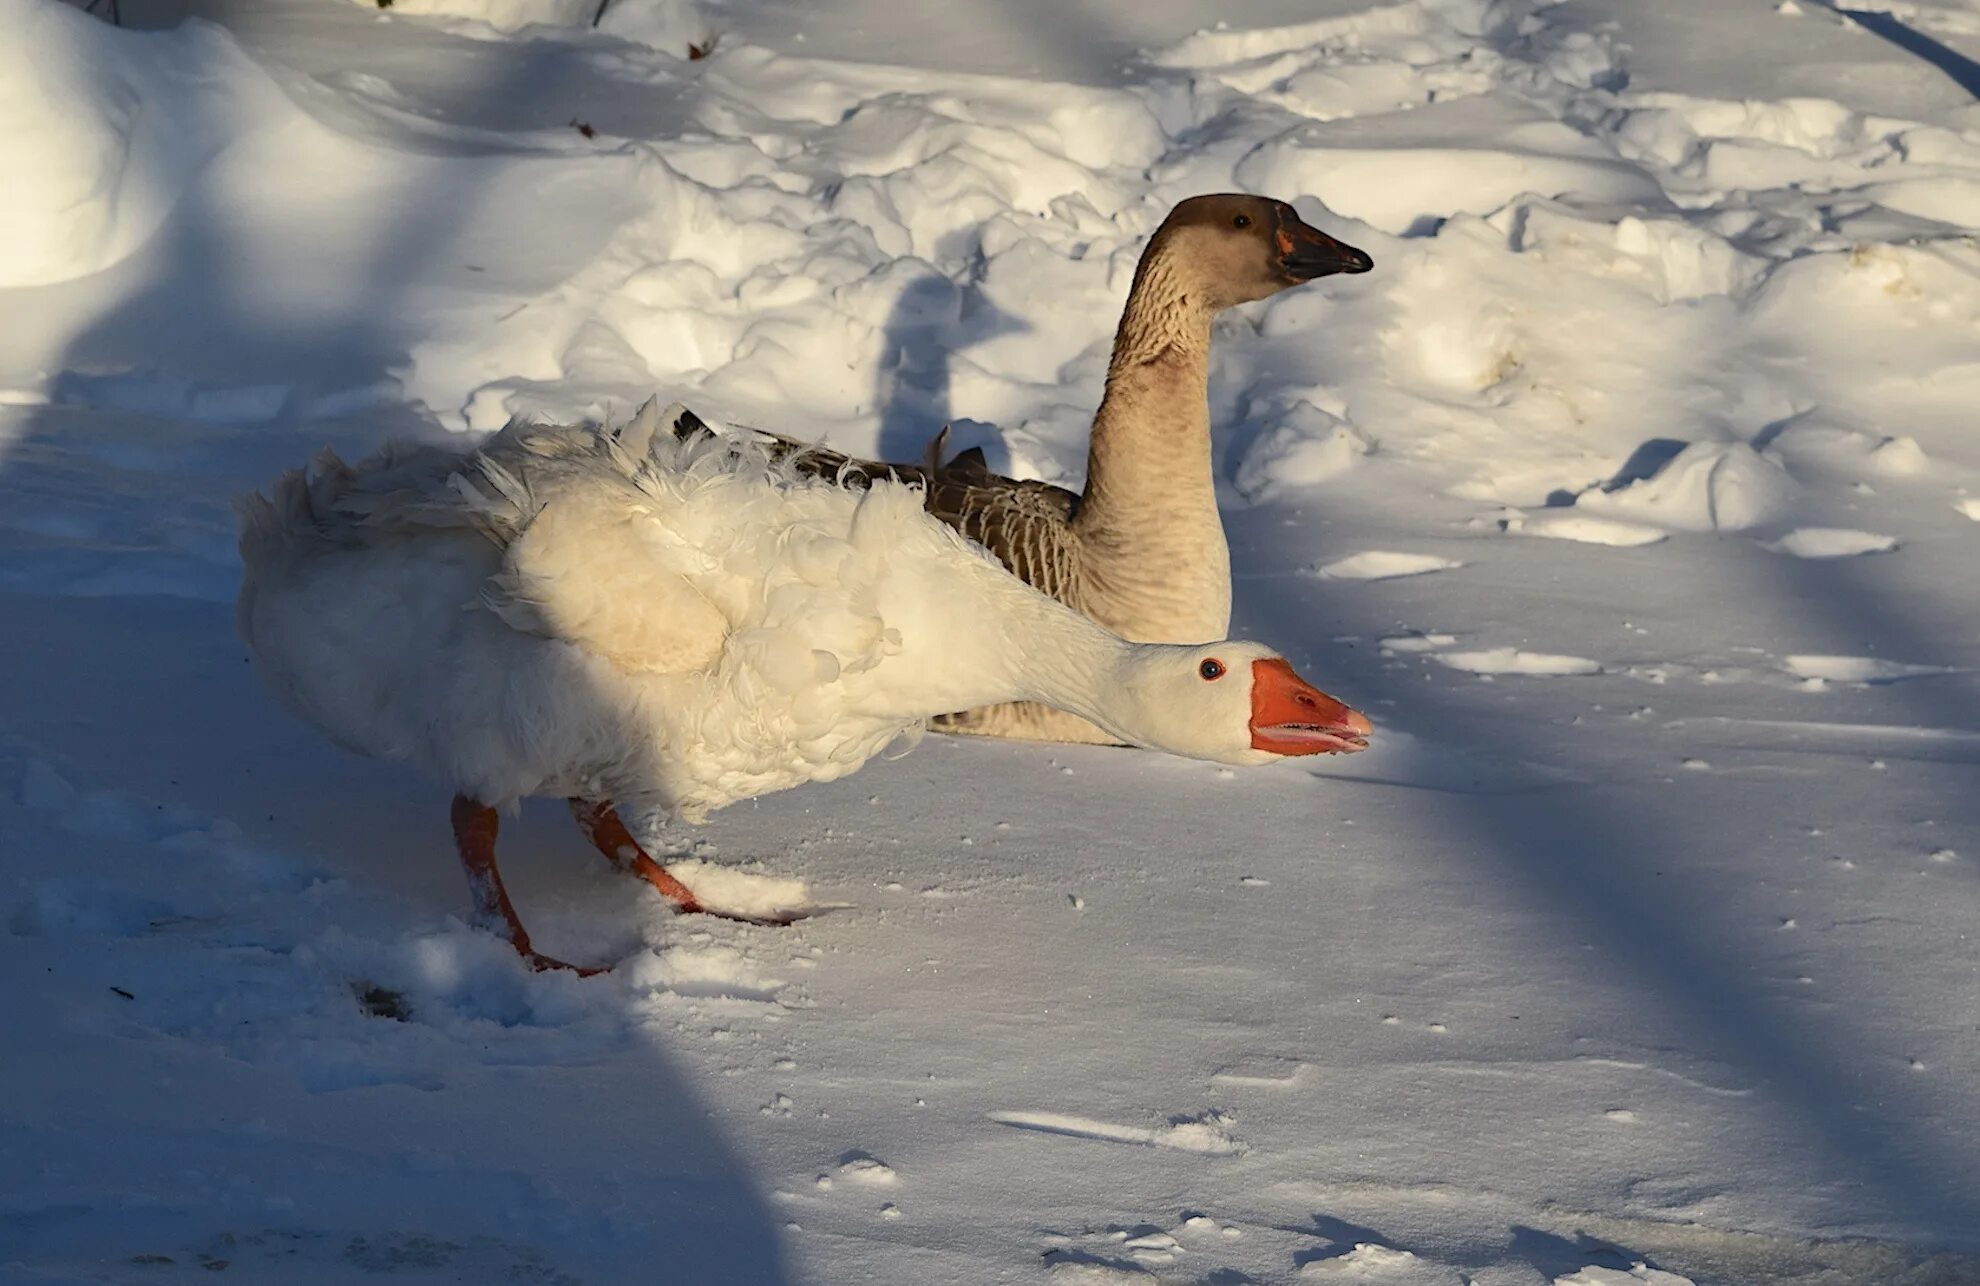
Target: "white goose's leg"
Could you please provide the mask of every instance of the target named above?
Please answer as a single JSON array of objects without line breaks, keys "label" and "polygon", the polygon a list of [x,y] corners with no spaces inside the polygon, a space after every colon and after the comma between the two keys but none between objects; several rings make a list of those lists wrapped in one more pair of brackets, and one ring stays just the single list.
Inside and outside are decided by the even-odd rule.
[{"label": "white goose's leg", "polygon": [[692,891],[647,854],[632,835],[610,802],[570,798],[568,803],[580,830],[614,865],[647,881],[683,914],[706,914],[753,924],[786,926],[802,916],[797,914],[772,917],[751,916],[710,910],[701,904]]},{"label": "white goose's leg", "polygon": [[502,933],[533,970],[566,969],[587,977],[602,970],[575,966],[535,951],[500,878],[494,849],[499,824],[496,811],[464,795],[456,795],[452,807],[452,823],[458,851],[467,874],[478,920]]}]

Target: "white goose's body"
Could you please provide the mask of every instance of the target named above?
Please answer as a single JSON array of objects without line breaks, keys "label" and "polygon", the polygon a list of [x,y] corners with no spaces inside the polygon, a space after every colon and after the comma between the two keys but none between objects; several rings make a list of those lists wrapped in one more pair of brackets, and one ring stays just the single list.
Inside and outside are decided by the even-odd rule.
[{"label": "white goose's body", "polygon": [[[286,706],[340,744],[364,754],[418,763],[457,790],[456,829],[486,913],[506,918],[526,956],[528,943],[493,873],[493,811],[530,794],[627,803],[695,820],[738,799],[846,775],[935,713],[994,701],[1036,699],[1093,719],[1122,739],[1237,764],[1357,745],[1367,722],[1305,686],[1267,648],[1220,643],[1218,666],[1261,665],[1255,688],[1193,680],[1207,649],[1126,644],[1020,582],[924,511],[919,491],[892,481],[853,491],[725,439],[628,445],[599,430],[513,425],[470,456],[433,447],[386,451],[352,469],[331,457],[244,502],[239,626],[268,685]],[[619,825],[609,803],[593,803],[586,829]],[[1300,708],[1261,717],[1267,687]],[[619,859],[632,841],[617,829],[600,847]],[[470,847],[485,838],[485,874]]]}]

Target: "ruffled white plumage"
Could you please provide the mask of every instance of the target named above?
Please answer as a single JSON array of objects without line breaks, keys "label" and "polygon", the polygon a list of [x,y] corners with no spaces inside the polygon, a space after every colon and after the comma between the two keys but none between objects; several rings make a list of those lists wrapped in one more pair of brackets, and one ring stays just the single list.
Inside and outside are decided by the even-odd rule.
[{"label": "ruffled white plumage", "polygon": [[272,500],[245,500],[239,628],[279,698],[343,745],[374,756],[417,761],[474,798],[500,805],[532,793],[606,797],[695,819],[737,799],[848,773],[941,708],[945,685],[964,696],[984,678],[948,684],[931,674],[873,682],[881,663],[904,655],[902,625],[925,637],[926,580],[1004,576],[983,555],[922,514],[918,492],[892,482],[855,492],[798,473],[740,442],[682,443],[663,437],[635,456],[605,432],[514,424],[469,457],[440,448],[393,448],[353,468],[329,456],[279,481]]}]

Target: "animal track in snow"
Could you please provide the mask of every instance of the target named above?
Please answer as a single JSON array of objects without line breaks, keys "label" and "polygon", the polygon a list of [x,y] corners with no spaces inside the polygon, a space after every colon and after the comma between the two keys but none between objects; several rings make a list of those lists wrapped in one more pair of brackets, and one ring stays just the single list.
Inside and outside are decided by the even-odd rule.
[{"label": "animal track in snow", "polygon": [[1762,542],[1765,549],[1803,559],[1824,560],[1891,552],[1899,548],[1899,541],[1894,537],[1852,529],[1816,527],[1795,528],[1775,541]]},{"label": "animal track in snow", "polygon": [[853,1183],[874,1187],[895,1186],[898,1182],[897,1172],[889,1165],[868,1153],[857,1151],[844,1154],[837,1169],[839,1177]]},{"label": "animal track in snow", "polygon": [[741,1001],[754,1004],[777,1005],[786,981],[762,974],[755,961],[732,946],[692,944],[673,946],[657,952],[643,953],[620,967],[617,974],[639,990],[694,999]]},{"label": "animal track in snow", "polygon": [[1386,653],[1416,653],[1427,652],[1453,644],[1456,640],[1455,635],[1440,633],[1411,633],[1403,635],[1385,637],[1379,640],[1379,647]]},{"label": "animal track in snow", "polygon": [[1421,1260],[1415,1253],[1375,1243],[1359,1242],[1344,1254],[1309,1260],[1300,1266],[1299,1281],[1351,1283],[1357,1286],[1393,1283],[1397,1286],[1462,1286],[1463,1279],[1455,1269]]},{"label": "animal track in snow", "polygon": [[1818,685],[1832,682],[1856,685],[1882,685],[1907,679],[1959,673],[1955,668],[1903,663],[1880,658],[1813,654],[1795,654],[1783,658],[1783,664],[1788,673]]},{"label": "animal track in snow", "polygon": [[1163,1126],[1151,1128],[1119,1125],[1078,1116],[1050,1112],[998,1111],[987,1114],[992,1121],[1018,1129],[1083,1139],[1140,1146],[1150,1146],[1211,1155],[1238,1155],[1248,1150],[1245,1144],[1231,1136],[1225,1128],[1230,1118],[1214,1111],[1198,1117],[1173,1118]]},{"label": "animal track in snow", "polygon": [[1435,654],[1435,659],[1448,667],[1482,675],[1520,675],[1554,677],[1600,674],[1603,670],[1599,662],[1578,656],[1532,652],[1510,647]]},{"label": "animal track in snow", "polygon": [[1652,1268],[1639,1262],[1626,1271],[1596,1266],[1586,1267],[1570,1275],[1554,1278],[1553,1286],[1696,1286],[1690,1278]]},{"label": "animal track in snow", "polygon": [[1462,562],[1434,555],[1405,553],[1389,551],[1364,551],[1313,569],[1310,574],[1322,580],[1379,580],[1413,576],[1455,569],[1463,566]]},{"label": "animal track in snow", "polygon": [[1669,532],[1644,525],[1568,512],[1546,513],[1503,519],[1503,530],[1513,534],[1614,547],[1636,547],[1658,543],[1668,538]]},{"label": "animal track in snow", "polygon": [[1183,1256],[1207,1249],[1217,1251],[1242,1238],[1242,1230],[1197,1211],[1184,1211],[1178,1224],[1166,1230],[1152,1223],[1120,1224],[1074,1234],[1051,1232],[1044,1234],[1045,1256],[1056,1281],[1095,1282],[1147,1281],[1151,1271],[1177,1263]]},{"label": "animal track in snow", "polygon": [[664,860],[668,872],[692,889],[704,906],[727,913],[754,916],[775,916],[795,912],[813,912],[835,909],[844,904],[815,904],[811,902],[805,882],[799,879],[749,873],[694,857]]},{"label": "animal track in snow", "polygon": [[1279,1090],[1293,1089],[1311,1079],[1312,1070],[1308,1064],[1293,1058],[1262,1057],[1241,1059],[1225,1066],[1211,1075],[1212,1084]]}]

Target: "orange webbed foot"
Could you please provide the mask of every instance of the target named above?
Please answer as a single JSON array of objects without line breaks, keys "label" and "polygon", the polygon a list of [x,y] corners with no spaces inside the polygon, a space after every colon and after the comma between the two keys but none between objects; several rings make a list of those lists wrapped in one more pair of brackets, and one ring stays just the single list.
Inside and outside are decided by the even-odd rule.
[{"label": "orange webbed foot", "polygon": [[573,815],[584,834],[616,866],[645,880],[664,896],[680,914],[702,914],[737,922],[770,927],[785,927],[807,917],[809,912],[797,911],[761,916],[715,910],[706,907],[689,888],[648,855],[626,827],[611,803],[573,798],[568,801]]},{"label": "orange webbed foot", "polygon": [[494,853],[499,818],[495,810],[468,797],[457,795],[453,801],[452,820],[458,851],[469,880],[477,918],[503,936],[533,971],[566,970],[585,978],[601,973],[606,969],[576,966],[535,951],[503,884]]}]

